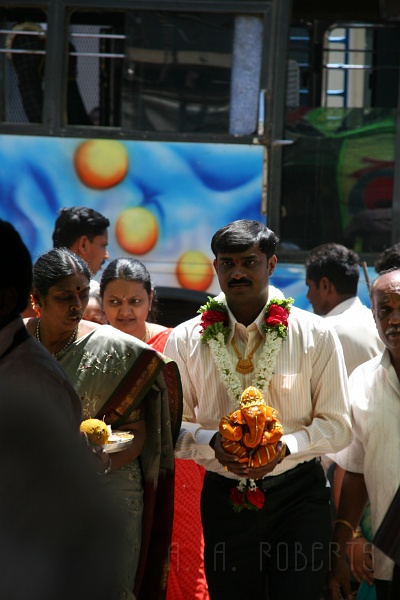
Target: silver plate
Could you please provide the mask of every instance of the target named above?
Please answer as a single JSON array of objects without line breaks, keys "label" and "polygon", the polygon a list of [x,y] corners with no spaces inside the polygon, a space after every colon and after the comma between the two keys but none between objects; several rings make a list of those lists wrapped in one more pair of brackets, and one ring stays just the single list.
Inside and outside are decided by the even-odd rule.
[{"label": "silver plate", "polygon": [[104,450],[108,453],[112,453],[119,452],[126,449],[131,445],[135,435],[130,432],[126,431],[113,431],[110,437],[108,442],[103,446]]}]

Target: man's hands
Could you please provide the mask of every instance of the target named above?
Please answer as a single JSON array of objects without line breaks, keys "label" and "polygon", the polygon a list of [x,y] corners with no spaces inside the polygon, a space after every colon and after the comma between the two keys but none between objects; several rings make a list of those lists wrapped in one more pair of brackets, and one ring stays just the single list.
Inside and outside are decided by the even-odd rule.
[{"label": "man's hands", "polygon": [[282,458],[281,454],[283,453],[284,445],[280,440],[277,445],[278,454],[273,461],[261,467],[255,468],[249,468],[246,462],[239,462],[237,456],[227,453],[222,446],[222,440],[224,439],[220,433],[218,432],[215,437],[215,441],[213,446],[216,458],[225,469],[242,478],[260,479],[269,473],[273,471]]},{"label": "man's hands", "polygon": [[327,582],[329,592],[330,600],[353,600],[353,596],[350,583],[350,571],[346,561],[345,556],[340,556],[334,553],[331,557],[332,562],[330,571]]},{"label": "man's hands", "polygon": [[348,543],[347,548],[347,555],[352,573],[356,580],[361,583],[364,579],[368,584],[373,585],[374,581],[373,559],[372,548],[372,544],[363,537],[357,537]]},{"label": "man's hands", "polygon": [[355,597],[351,590],[350,577],[350,569],[356,580],[360,583],[365,579],[371,586],[374,582],[372,546],[364,537],[359,537],[348,542],[346,546],[346,550],[348,562],[345,556],[334,553],[332,555],[331,571],[328,577],[328,587],[330,596],[330,600],[351,600]]}]

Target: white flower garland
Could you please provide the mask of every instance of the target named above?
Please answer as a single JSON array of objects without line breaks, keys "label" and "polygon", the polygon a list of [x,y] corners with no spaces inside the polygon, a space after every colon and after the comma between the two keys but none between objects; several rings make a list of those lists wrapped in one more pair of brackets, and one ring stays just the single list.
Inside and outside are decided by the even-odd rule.
[{"label": "white flower garland", "polygon": [[[241,382],[237,373],[233,368],[232,360],[228,352],[225,342],[224,337],[222,333],[218,333],[216,339],[212,338],[207,341],[209,347],[220,374],[221,380],[225,386],[231,399],[235,402],[239,404],[243,390]],[[266,331],[266,338],[256,371],[254,375],[254,386],[258,388],[264,397],[268,394],[268,389],[275,365],[281,346],[283,340],[276,331]]]},{"label": "white flower garland", "polygon": [[[228,352],[223,333],[221,332],[214,338],[207,339],[207,342],[221,377],[221,381],[225,386],[231,399],[239,405],[243,391],[240,379],[232,363],[232,359]],[[254,386],[258,388],[264,397],[266,396],[276,362],[277,356],[280,352],[283,339],[279,334],[277,330],[267,330],[266,337],[263,349],[254,376]],[[226,305],[226,300],[225,296],[222,292],[214,299]],[[273,300],[268,302],[267,306],[273,302]]]},{"label": "white flower garland", "polygon": [[[220,375],[221,380],[228,392],[229,397],[239,406],[243,391],[241,382],[232,362],[231,356],[229,355],[225,341],[225,335],[223,331],[219,331],[206,339]],[[257,387],[265,398],[268,393],[268,389],[279,352],[280,352],[282,342],[286,334],[282,335],[278,328],[267,329],[265,343],[254,376],[254,386]],[[256,491],[257,487],[254,479],[250,479],[239,477],[238,482],[237,489],[243,494],[245,490]],[[274,303],[281,304],[284,299],[289,311],[293,299],[273,298],[266,305],[265,310]],[[213,300],[217,303],[227,306],[225,294],[221,293]],[[208,305],[204,305],[199,312],[203,312],[208,309]]]}]

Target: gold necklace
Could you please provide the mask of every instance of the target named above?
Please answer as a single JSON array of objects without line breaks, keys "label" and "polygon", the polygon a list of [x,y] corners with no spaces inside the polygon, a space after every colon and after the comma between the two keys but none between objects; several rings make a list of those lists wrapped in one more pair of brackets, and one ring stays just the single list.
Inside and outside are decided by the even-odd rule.
[{"label": "gold necklace", "polygon": [[[78,325],[70,337],[65,345],[57,352],[53,352],[52,354],[56,359],[61,356],[67,348],[71,345],[76,341],[78,335],[79,325]],[[42,343],[40,337],[40,319],[38,319],[35,330],[35,338],[40,342],[38,343]]]},{"label": "gold necklace", "polygon": [[234,350],[238,358],[237,366],[236,367],[236,371],[242,374],[246,374],[250,373],[254,371],[254,367],[252,359],[262,340],[263,340],[263,336],[259,332],[259,337],[256,342],[255,346],[253,348],[250,352],[247,358],[243,358],[237,347],[237,346],[232,337],[231,343]]}]

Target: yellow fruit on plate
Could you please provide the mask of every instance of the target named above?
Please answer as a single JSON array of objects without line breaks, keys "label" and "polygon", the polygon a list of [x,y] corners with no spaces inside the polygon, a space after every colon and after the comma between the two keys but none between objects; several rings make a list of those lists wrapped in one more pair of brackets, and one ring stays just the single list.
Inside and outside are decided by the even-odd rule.
[{"label": "yellow fruit on plate", "polygon": [[110,433],[108,427],[104,421],[95,418],[92,418],[82,421],[80,428],[81,431],[85,432],[89,440],[92,444],[99,445],[103,445],[107,443]]}]

